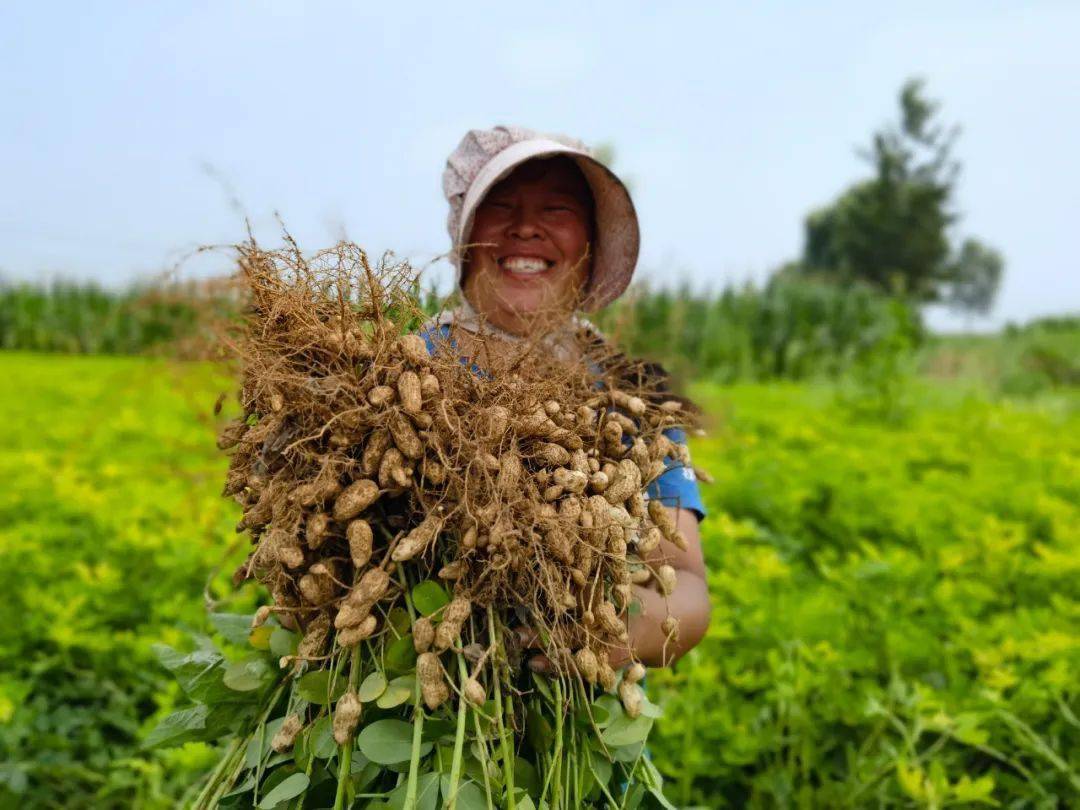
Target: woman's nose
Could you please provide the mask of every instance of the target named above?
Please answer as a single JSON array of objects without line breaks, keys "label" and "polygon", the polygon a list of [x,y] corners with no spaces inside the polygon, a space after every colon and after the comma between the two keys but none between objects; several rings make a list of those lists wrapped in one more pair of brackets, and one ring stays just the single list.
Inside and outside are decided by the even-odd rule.
[{"label": "woman's nose", "polygon": [[517,204],[514,209],[509,231],[510,236],[521,239],[531,239],[539,236],[541,232],[534,212],[527,206]]}]

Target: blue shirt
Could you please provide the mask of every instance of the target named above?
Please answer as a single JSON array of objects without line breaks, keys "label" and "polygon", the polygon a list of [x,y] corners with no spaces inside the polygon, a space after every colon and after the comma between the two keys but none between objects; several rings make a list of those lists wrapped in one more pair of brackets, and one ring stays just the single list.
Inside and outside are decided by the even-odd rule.
[{"label": "blue shirt", "polygon": [[[646,493],[649,498],[660,500],[665,506],[688,509],[695,513],[699,521],[705,517],[706,513],[694,471],[691,467],[672,457],[664,458],[666,471],[648,486]],[[428,329],[421,333],[430,354],[436,351],[435,339],[448,340],[452,348],[457,348],[451,337],[448,324],[436,328]],[[685,445],[687,440],[685,431],[679,428],[667,428],[663,434],[676,444]],[[465,358],[461,358],[462,365],[468,365],[473,373],[483,376],[488,376],[476,363],[471,363]]]}]

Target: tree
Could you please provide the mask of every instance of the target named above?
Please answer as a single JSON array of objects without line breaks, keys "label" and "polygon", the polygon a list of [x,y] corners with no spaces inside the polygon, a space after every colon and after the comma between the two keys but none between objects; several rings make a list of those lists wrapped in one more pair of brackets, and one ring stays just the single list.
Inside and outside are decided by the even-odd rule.
[{"label": "tree", "polygon": [[1004,262],[999,252],[972,238],[965,240],[952,266],[944,300],[953,309],[974,314],[988,314],[991,308],[1003,274]]},{"label": "tree", "polygon": [[847,189],[834,203],[807,216],[801,272],[843,282],[862,281],[891,294],[898,294],[917,303],[944,302],[961,310],[987,312],[992,304],[1005,265],[997,251],[969,238],[958,251],[950,245],[949,232],[958,217],[951,203],[961,164],[951,154],[959,129],[937,124],[938,104],[925,98],[921,80],[909,80],[900,92],[900,122],[875,133],[870,149],[862,154],[874,166],[874,176]]}]

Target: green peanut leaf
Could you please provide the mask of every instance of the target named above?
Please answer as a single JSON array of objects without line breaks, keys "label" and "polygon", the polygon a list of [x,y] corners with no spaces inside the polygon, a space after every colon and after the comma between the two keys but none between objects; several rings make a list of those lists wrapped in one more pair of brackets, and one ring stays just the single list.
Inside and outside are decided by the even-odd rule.
[{"label": "green peanut leaf", "polygon": [[143,748],[152,748],[171,745],[175,746],[185,742],[199,739],[205,731],[209,709],[206,705],[201,704],[172,713],[163,719],[149,734],[143,742]]},{"label": "green peanut leaf", "polygon": [[[408,761],[411,755],[413,725],[397,719],[382,719],[364,727],[357,738],[356,745],[368,760],[381,765],[392,765]],[[427,743],[421,747],[421,757],[431,751],[431,744]]]},{"label": "green peanut leaf", "polygon": [[445,589],[438,583],[432,580],[426,580],[416,585],[412,591],[412,599],[414,607],[423,615],[430,616],[449,603],[450,598]]},{"label": "green peanut leaf", "polygon": [[605,786],[610,782],[613,769],[612,763],[597,751],[586,748],[585,750],[590,772],[597,786]]},{"label": "green peanut leaf", "polygon": [[395,678],[387,684],[385,689],[376,701],[376,705],[382,709],[391,709],[403,704],[412,698],[415,688],[415,678],[412,674]]},{"label": "green peanut leaf", "polygon": [[326,706],[337,700],[345,691],[347,686],[346,679],[342,677],[337,678],[332,693],[330,689],[330,680],[333,673],[329,670],[319,670],[303,675],[297,684],[297,691],[299,695],[313,704]]},{"label": "green peanut leaf", "polygon": [[538,796],[541,789],[541,784],[538,773],[534,765],[527,760],[519,756],[514,760],[514,781],[517,788],[525,790],[531,796]]},{"label": "green peanut leaf", "polygon": [[298,796],[306,790],[310,782],[309,777],[303,773],[296,773],[287,777],[262,797],[258,806],[262,810],[273,808],[280,803],[289,800]]},{"label": "green peanut leaf", "polygon": [[267,722],[260,731],[257,729],[248,745],[245,756],[245,768],[257,768],[259,762],[270,753],[272,740],[284,723],[286,717],[279,717]]},{"label": "green peanut leaf", "polygon": [[230,689],[241,692],[245,692],[257,690],[267,683],[272,676],[271,669],[263,657],[254,657],[234,662],[226,668],[223,677],[224,684]]},{"label": "green peanut leaf", "polygon": [[412,670],[415,665],[417,655],[414,646],[412,634],[408,634],[390,643],[386,651],[385,658],[386,669],[391,672],[402,673]]},{"label": "green peanut leaf", "polygon": [[360,752],[354,751],[350,772],[350,779],[353,789],[357,792],[363,792],[384,772],[382,766],[369,761]]},{"label": "green peanut leaf", "polygon": [[407,611],[399,607],[395,607],[389,613],[387,619],[387,625],[392,628],[397,636],[401,636],[407,633],[411,626],[411,620]]},{"label": "green peanut leaf", "polygon": [[648,717],[654,719],[660,719],[663,715],[663,709],[656,704],[651,702],[647,696],[643,696],[641,708],[641,716]]},{"label": "green peanut leaf", "polygon": [[542,715],[534,704],[527,709],[526,738],[535,751],[547,751],[553,742],[554,736],[554,730],[547,718]]},{"label": "green peanut leaf", "polygon": [[637,761],[641,757],[645,744],[644,740],[630,745],[615,747],[609,747],[609,751],[614,761],[626,763],[632,763]]},{"label": "green peanut leaf", "polygon": [[612,724],[618,718],[625,715],[625,713],[620,701],[612,695],[605,694],[592,703],[592,715],[597,727],[603,729]]},{"label": "green peanut leaf", "polygon": [[633,719],[624,714],[618,717],[603,731],[601,738],[605,744],[616,747],[629,745],[643,741],[647,738],[653,724],[653,719],[642,715]]},{"label": "green peanut leaf", "polygon": [[224,799],[242,794],[253,789],[256,783],[255,773],[249,773],[246,779],[245,779],[238,785],[227,793],[222,798]]},{"label": "green peanut leaf", "polygon": [[[456,794],[456,809],[461,810],[486,810],[487,806],[482,789],[474,781],[463,781],[458,784]],[[450,777],[442,774],[440,781],[443,805],[448,806],[451,797],[450,788]]]},{"label": "green peanut leaf", "polygon": [[251,629],[252,616],[240,614],[222,613],[211,613],[208,618],[214,628],[226,641],[239,646],[248,646]]},{"label": "green peanut leaf", "polygon": [[250,631],[248,638],[248,643],[257,649],[266,651],[270,649],[270,641],[275,631],[280,628],[265,624]]},{"label": "green peanut leaf", "polygon": [[[418,810],[436,810],[439,796],[439,774],[432,772],[419,774],[417,786],[416,801],[413,806]],[[408,784],[404,782],[392,792],[387,801],[387,806],[396,810],[404,810]]]},{"label": "green peanut leaf", "polygon": [[220,693],[221,677],[224,668],[222,655],[213,650],[201,649],[185,654],[165,645],[154,645],[153,650],[162,666],[170,671],[186,694],[195,701],[209,702]]},{"label": "green peanut leaf", "polygon": [[385,691],[387,687],[387,680],[385,676],[382,672],[376,671],[369,674],[361,683],[358,690],[358,697],[360,701],[364,703],[371,702],[379,698]]},{"label": "green peanut leaf", "polygon": [[269,650],[279,657],[295,654],[299,641],[299,635],[284,628],[280,627],[275,627],[269,638]]},{"label": "green peanut leaf", "polygon": [[324,715],[313,724],[310,731],[309,745],[313,756],[322,759],[329,759],[336,753],[337,746],[333,736],[332,719],[331,715]]}]

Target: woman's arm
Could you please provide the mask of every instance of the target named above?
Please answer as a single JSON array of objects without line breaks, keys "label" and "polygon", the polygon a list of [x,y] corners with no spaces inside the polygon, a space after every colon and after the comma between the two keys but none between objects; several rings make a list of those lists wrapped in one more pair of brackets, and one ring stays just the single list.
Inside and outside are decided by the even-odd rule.
[{"label": "woman's arm", "polygon": [[[610,663],[616,667],[624,665],[634,658],[651,667],[669,666],[698,643],[707,631],[710,613],[710,604],[697,515],[692,510],[669,508],[675,517],[677,527],[687,539],[687,550],[683,551],[666,540],[644,560],[654,568],[666,563],[676,569],[677,579],[673,593],[665,599],[653,583],[643,586],[634,586],[635,599],[640,605],[641,611],[631,618],[628,627],[629,638],[627,646],[612,648],[609,652]],[[550,674],[553,670],[545,655],[536,655],[528,660],[529,667],[537,672]],[[670,639],[660,626],[670,614],[679,622],[677,635]],[[523,646],[530,647],[536,645],[536,632],[527,628],[520,628],[519,632]]]},{"label": "woman's arm", "polygon": [[[629,641],[627,647],[610,651],[612,666],[624,665],[630,658],[630,647],[634,652],[634,657],[649,666],[668,666],[699,643],[707,630],[710,614],[710,603],[697,515],[692,510],[669,508],[676,520],[676,525],[687,541],[687,550],[683,551],[665,539],[652,554],[646,555],[645,562],[654,568],[666,563],[676,569],[677,579],[674,591],[665,600],[653,581],[644,586],[635,586],[635,597],[642,609],[629,622]],[[660,625],[670,615],[678,621],[678,635],[669,639]]]}]

